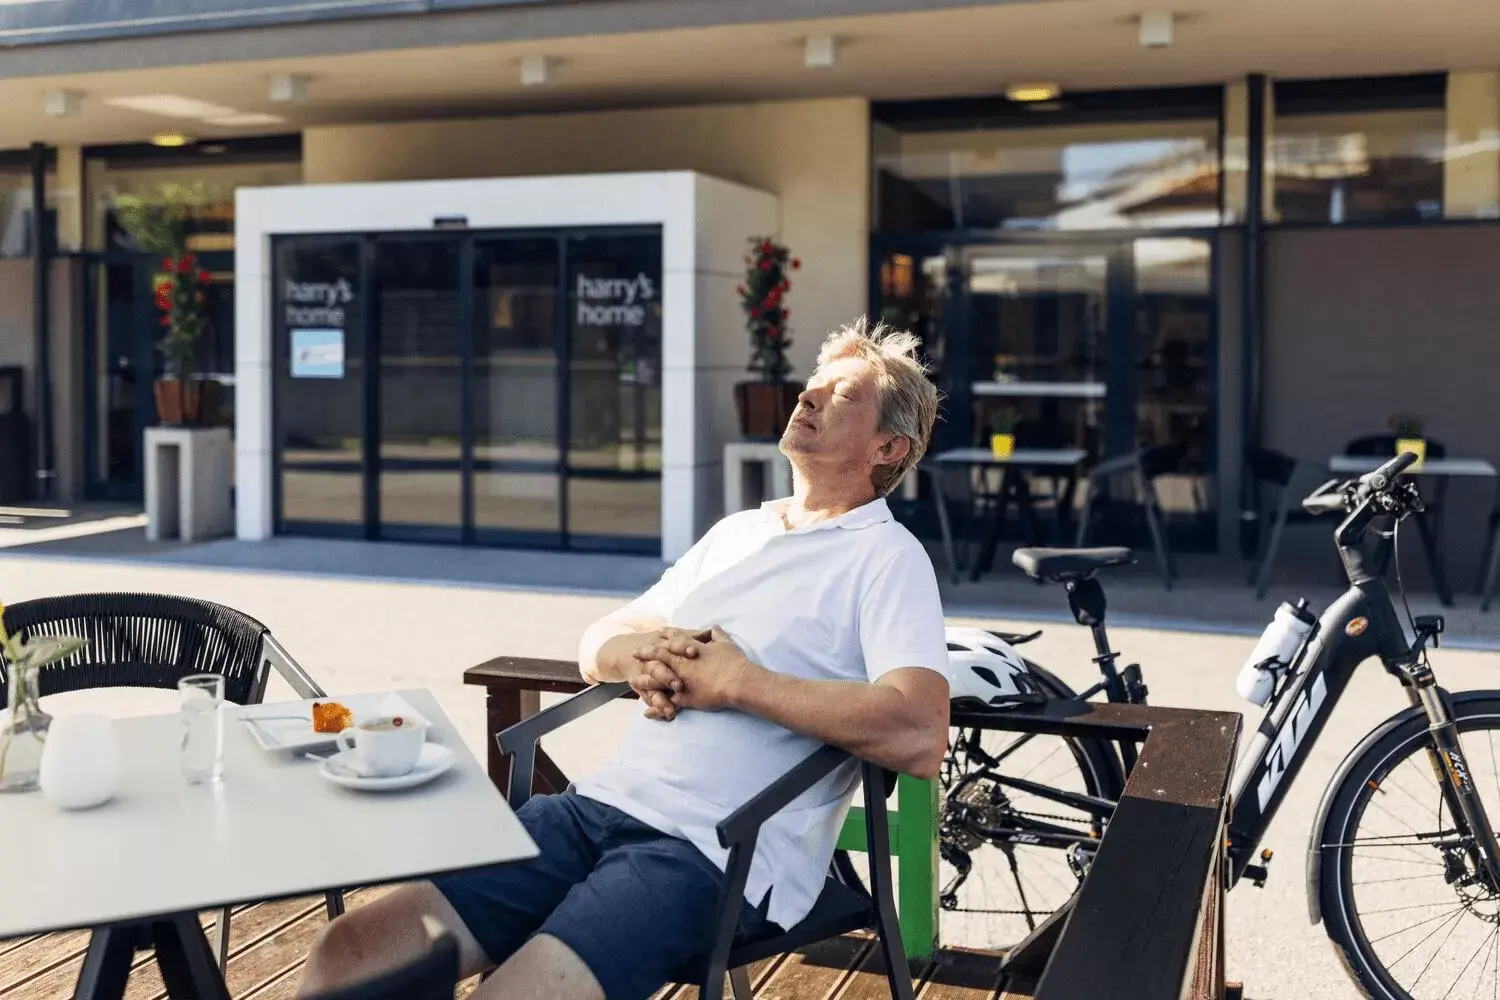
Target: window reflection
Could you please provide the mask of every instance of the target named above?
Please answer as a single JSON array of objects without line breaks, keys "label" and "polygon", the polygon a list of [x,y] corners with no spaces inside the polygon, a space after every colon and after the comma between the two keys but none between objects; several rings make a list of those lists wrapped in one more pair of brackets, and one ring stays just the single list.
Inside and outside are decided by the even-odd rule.
[{"label": "window reflection", "polygon": [[1186,121],[992,128],[956,131],[907,131],[878,128],[875,155],[879,224],[885,230],[984,228],[1079,230],[1213,226],[1220,222],[1218,128],[1216,119]]},{"label": "window reflection", "polygon": [[1345,114],[1279,115],[1267,155],[1275,177],[1275,212],[1282,222],[1416,221],[1442,218],[1446,129],[1443,109],[1381,111]]}]

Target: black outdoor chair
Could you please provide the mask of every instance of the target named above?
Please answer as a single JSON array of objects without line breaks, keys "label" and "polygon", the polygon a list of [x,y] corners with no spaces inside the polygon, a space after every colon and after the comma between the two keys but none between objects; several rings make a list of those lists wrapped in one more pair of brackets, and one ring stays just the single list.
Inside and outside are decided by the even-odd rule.
[{"label": "black outdoor chair", "polygon": [[[1177,567],[1167,539],[1164,518],[1155,484],[1158,477],[1176,471],[1186,457],[1188,446],[1182,442],[1139,450],[1100,462],[1089,471],[1086,484],[1087,494],[1079,516],[1075,546],[1085,548],[1095,520],[1105,505],[1119,505],[1138,511],[1145,523],[1165,587],[1170,591],[1178,575]],[[1125,482],[1129,494],[1121,496],[1113,492],[1115,484]]]},{"label": "black outdoor chair", "polygon": [[[898,1000],[913,1000],[914,992],[894,904],[886,800],[895,787],[895,773],[861,761],[870,883],[866,890],[845,851],[836,851],[824,888],[808,917],[785,932],[772,925],[759,934],[738,934],[741,906],[761,824],[836,769],[855,758],[846,751],[825,744],[717,824],[719,843],[729,851],[725,885],[721,895],[714,948],[674,975],[675,982],[699,985],[701,997],[723,997],[724,979],[729,978],[735,1000],[750,1000],[753,994],[746,968],[749,964],[857,930],[874,929],[881,945],[892,996]],[[632,691],[626,683],[598,684],[497,734],[500,751],[512,759],[507,796],[512,809],[519,809],[531,796],[538,738]]]},{"label": "black outdoor chair", "polygon": [[[261,703],[272,668],[303,698],[321,698],[327,695],[273,637],[265,625],[239,611],[210,602],[170,595],[123,593],[100,593],[34,599],[5,607],[6,629],[25,638],[67,634],[87,640],[87,645],[66,660],[43,669],[38,680],[40,696],[100,688],[131,687],[175,690],[178,679],[195,674],[219,674],[225,678],[225,700],[240,705]],[[216,920],[216,954],[222,971],[228,961],[230,910],[225,907]],[[345,910],[341,892],[327,893],[327,910],[331,920]],[[9,665],[0,653],[0,704],[8,698]]]},{"label": "black outdoor chair", "polygon": [[1259,534],[1258,554],[1247,584],[1255,586],[1257,599],[1263,599],[1267,593],[1282,537],[1287,526],[1314,522],[1315,517],[1303,510],[1291,486],[1298,473],[1312,467],[1286,454],[1269,448],[1249,447],[1245,454],[1246,468],[1251,480]]},{"label": "black outdoor chair", "polygon": [[432,942],[430,949],[418,959],[374,979],[315,995],[306,1000],[453,1000],[459,973],[459,948],[455,938],[430,917],[424,917],[424,925]]}]

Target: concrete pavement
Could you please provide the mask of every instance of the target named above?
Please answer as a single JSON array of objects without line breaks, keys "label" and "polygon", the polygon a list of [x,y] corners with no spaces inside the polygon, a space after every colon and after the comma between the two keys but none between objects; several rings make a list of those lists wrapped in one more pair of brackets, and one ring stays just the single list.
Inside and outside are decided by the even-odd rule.
[{"label": "concrete pavement", "polygon": [[[14,550],[0,558],[0,598],[8,602],[46,595],[85,591],[134,590],[186,594],[232,605],[262,619],[331,693],[419,686],[431,689],[476,754],[484,753],[484,696],[460,681],[463,668],[498,654],[572,657],[581,628],[622,601],[618,596],[528,592],[520,589],[337,578],[271,571],[237,572],[178,564],[76,561],[57,555],[34,559]],[[1270,882],[1262,891],[1243,883],[1229,897],[1229,970],[1256,997],[1351,998],[1356,995],[1320,929],[1308,925],[1302,866],[1311,820],[1326,781],[1338,762],[1368,728],[1405,705],[1400,690],[1374,666],[1355,680],[1270,830],[1266,844],[1277,851]],[[1144,663],[1154,703],[1244,711],[1247,730],[1253,728],[1259,713],[1235,697],[1232,679],[1254,641],[1243,635],[1119,628],[1115,642],[1128,659]],[[632,706],[620,704],[557,736],[548,746],[566,770],[576,774],[596,766],[612,751]],[[1079,627],[1048,622],[1046,634],[1026,651],[1079,688],[1092,682],[1090,635]],[[1500,687],[1500,662],[1493,653],[1442,650],[1433,658],[1441,679],[1451,689]],[[92,692],[50,699],[53,712],[87,705],[120,715],[175,709],[175,695],[155,692]],[[944,924],[945,941],[987,945],[984,921],[949,917]],[[963,621],[1029,631],[1035,620],[1001,617]]]}]

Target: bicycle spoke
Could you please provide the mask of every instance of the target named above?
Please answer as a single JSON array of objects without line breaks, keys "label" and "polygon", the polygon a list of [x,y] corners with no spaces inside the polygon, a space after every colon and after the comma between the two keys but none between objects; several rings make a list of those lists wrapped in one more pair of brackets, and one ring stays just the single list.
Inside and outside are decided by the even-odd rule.
[{"label": "bicycle spoke", "polygon": [[1350,886],[1384,884],[1384,883],[1425,879],[1443,877],[1443,872],[1436,872],[1423,875],[1406,876],[1354,882]]},{"label": "bicycle spoke", "polygon": [[[1411,954],[1424,943],[1429,940],[1442,929],[1443,925],[1441,925],[1430,932],[1395,960],[1386,964],[1387,970],[1392,969]],[[1434,918],[1430,921],[1426,921],[1405,930],[1411,930],[1424,924],[1439,920],[1443,920],[1445,925],[1447,921],[1460,919],[1464,911],[1463,906],[1442,917]]]},{"label": "bicycle spoke", "polygon": [[1451,905],[1452,899],[1443,899],[1435,902],[1411,904],[1406,906],[1400,906],[1369,910],[1361,910],[1361,916],[1370,916],[1378,914],[1397,912],[1403,912],[1411,909],[1426,908]]},{"label": "bicycle spoke", "polygon": [[1448,928],[1447,932],[1439,943],[1433,954],[1428,960],[1426,964],[1413,983],[1413,988],[1419,982],[1430,968],[1445,944],[1459,924],[1460,920],[1454,920]]},{"label": "bicycle spoke", "polygon": [[[1460,971],[1458,976],[1443,996],[1442,1000],[1446,1000],[1462,980],[1463,976],[1481,952],[1488,952],[1490,941],[1498,931],[1492,931],[1482,942],[1479,947]],[[1478,982],[1482,982],[1484,966],[1481,966]],[[1486,956],[1486,965],[1489,960]]]},{"label": "bicycle spoke", "polygon": [[1426,919],[1381,936],[1370,940],[1370,944],[1375,944],[1393,937],[1421,927],[1439,920],[1443,920],[1454,915],[1464,912],[1465,907],[1461,905],[1438,916]]}]

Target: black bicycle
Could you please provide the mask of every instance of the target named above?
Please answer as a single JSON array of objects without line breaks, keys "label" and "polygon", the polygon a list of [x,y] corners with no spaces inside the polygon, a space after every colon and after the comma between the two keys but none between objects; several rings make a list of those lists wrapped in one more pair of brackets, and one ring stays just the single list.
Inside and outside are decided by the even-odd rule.
[{"label": "black bicycle", "polygon": [[[1303,501],[1310,513],[1343,513],[1334,535],[1350,589],[1315,619],[1304,602],[1283,606],[1257,649],[1271,654],[1245,666],[1266,682],[1250,696],[1268,707],[1244,750],[1233,780],[1229,844],[1232,886],[1244,878],[1263,885],[1272,852],[1256,854],[1259,842],[1358,666],[1375,659],[1399,682],[1411,705],[1376,727],[1348,754],[1328,786],[1317,814],[1306,876],[1311,918],[1322,923],[1357,984],[1370,996],[1400,1000],[1500,994],[1500,853],[1489,815],[1500,815],[1500,690],[1449,692],[1438,685],[1428,655],[1444,630],[1441,616],[1401,617],[1379,572],[1385,544],[1398,544],[1400,523],[1423,508],[1416,486],[1400,475],[1416,458],[1405,453],[1371,474],[1346,482],[1329,481]],[[1133,748],[1105,742],[972,729],[955,732],[942,775],[941,857],[952,873],[942,890],[942,905],[950,911],[982,913],[986,929],[1015,941],[1064,902],[1083,878],[1134,760]],[[1035,578],[1064,584],[1075,619],[1093,630],[1101,681],[1080,694],[1029,660],[1036,689],[1050,697],[1145,703],[1147,691],[1138,665],[1119,669],[1105,629],[1105,597],[1095,573],[1134,559],[1126,549],[1054,550],[1022,549],[1014,561]],[[1000,907],[969,912],[961,905],[960,888],[979,880]],[[985,845],[998,849],[999,865],[976,866],[976,850]]]}]

